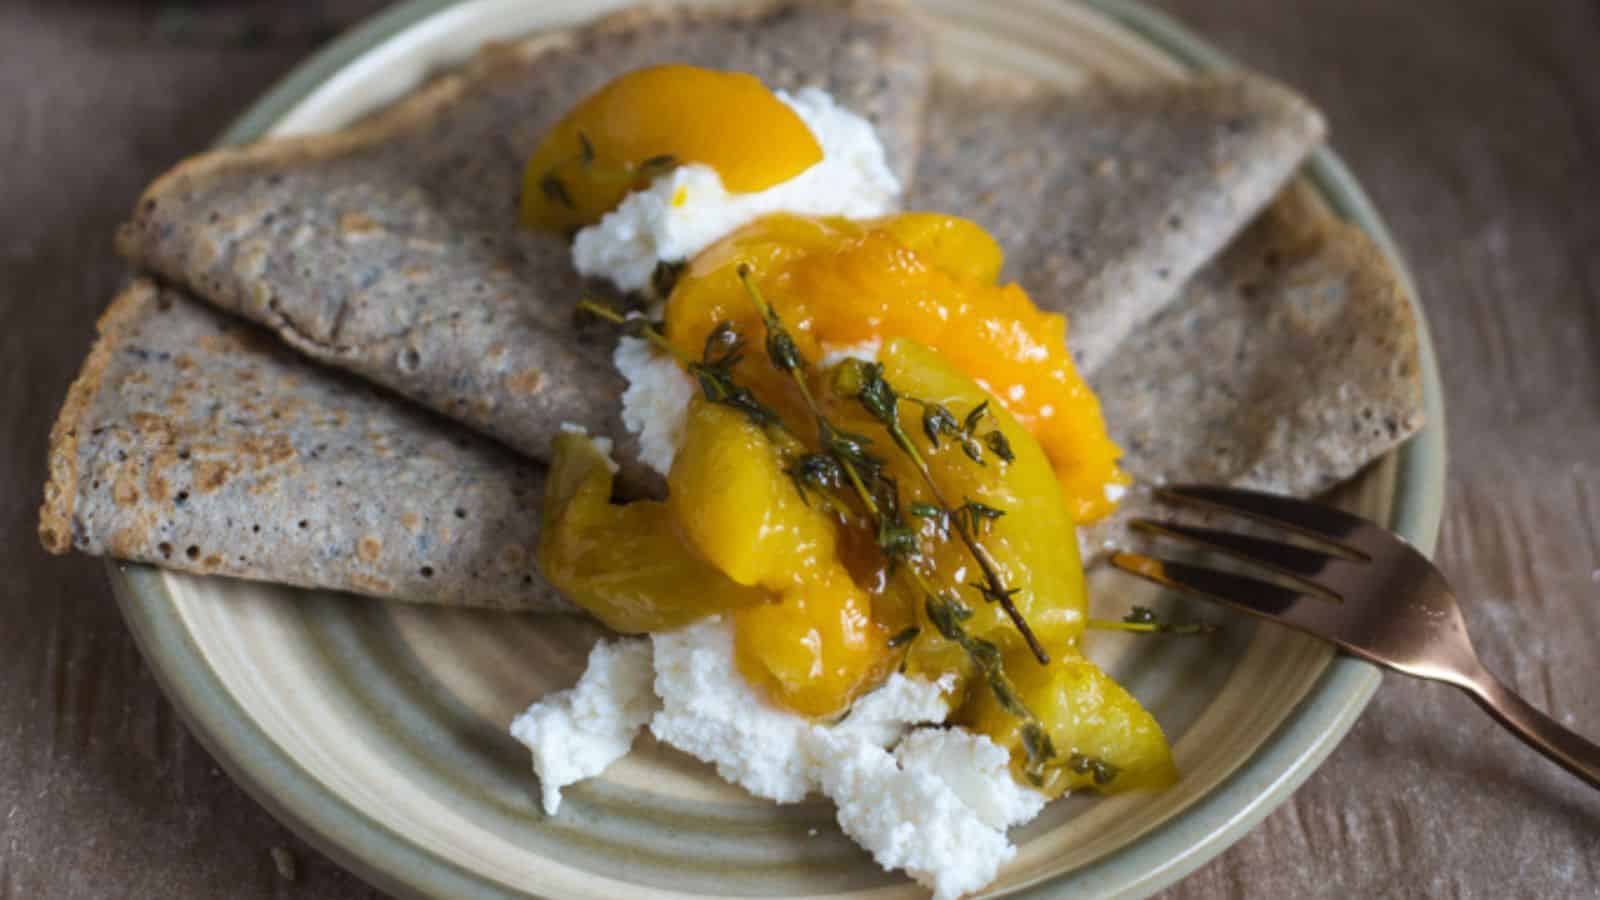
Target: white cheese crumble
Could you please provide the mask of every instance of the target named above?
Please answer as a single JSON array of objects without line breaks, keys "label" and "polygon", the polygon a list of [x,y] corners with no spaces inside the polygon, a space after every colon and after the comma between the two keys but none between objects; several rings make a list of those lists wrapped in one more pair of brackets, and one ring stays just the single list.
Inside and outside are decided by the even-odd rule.
[{"label": "white cheese crumble", "polygon": [[543,808],[549,816],[558,813],[563,787],[599,774],[629,751],[634,738],[660,705],[652,689],[653,674],[650,643],[640,638],[597,643],[588,657],[587,668],[575,687],[542,698],[517,717],[510,726],[511,735],[530,749],[541,787]]},{"label": "white cheese crumble", "polygon": [[946,729],[921,729],[908,734],[894,749],[895,758],[903,768],[934,773],[989,827],[1003,829],[1031,820],[1041,811],[1046,801],[1044,794],[1018,783],[1010,773],[1010,754],[987,736],[959,728]]},{"label": "white cheese crumble", "polygon": [[899,762],[892,753],[870,744],[824,733],[813,736],[813,751],[829,760],[820,770],[823,793],[835,801],[840,828],[868,852],[885,869],[901,869],[934,892],[935,900],[950,900],[985,886],[1016,853],[1003,830],[988,825],[937,772]]},{"label": "white cheese crumble", "polygon": [[864,118],[838,105],[826,91],[812,87],[794,93],[776,92],[778,98],[798,114],[821,146],[823,159],[789,180],[758,192],[728,193],[715,169],[700,163],[680,166],[656,178],[648,188],[630,194],[598,223],[578,231],[572,249],[573,265],[583,276],[607,278],[625,292],[645,289],[658,262],[687,260],[726,234],[765,215],[781,212],[869,219],[892,211],[901,190],[872,125]]},{"label": "white cheese crumble", "polygon": [[625,428],[639,439],[638,457],[641,462],[665,477],[685,436],[689,404],[696,389],[694,383],[673,358],[641,338],[621,337],[613,356],[614,365],[629,384],[622,394],[620,418]]},{"label": "white cheese crumble", "polygon": [[943,694],[954,686],[953,677],[934,682],[893,674],[882,687],[859,699],[843,722],[832,726],[816,725],[804,717],[772,705],[760,697],[736,668],[730,624],[714,617],[673,632],[652,635],[656,670],[655,689],[663,705],[649,724],[655,738],[715,766],[720,776],[758,796],[781,802],[797,802],[819,787],[820,769],[827,761],[814,756],[810,734],[828,731],[846,742],[891,747],[913,724],[943,721],[949,710]]},{"label": "white cheese crumble", "polygon": [[650,722],[650,729],[658,740],[715,766],[720,777],[758,796],[781,802],[798,802],[810,792],[815,781],[803,736],[812,726],[807,719],[767,704],[750,687],[735,666],[731,631],[726,624],[714,617],[673,632],[651,635],[656,657],[655,690],[663,705]]},{"label": "white cheese crumble", "polygon": [[645,721],[659,741],[715,766],[720,776],[759,797],[795,803],[816,791],[835,801],[840,827],[886,868],[904,870],[942,900],[980,889],[1015,852],[1004,831],[1037,815],[1046,798],[1012,779],[1007,752],[986,737],[960,728],[915,728],[944,720],[949,711],[946,696],[956,685],[952,675],[933,682],[895,674],[876,690],[858,699],[841,722],[821,725],[765,702],[736,670],[731,624],[715,616],[679,630],[597,647],[579,687],[537,704],[513,724],[513,733],[532,748],[548,811],[554,813],[562,786],[597,773],[623,753]]}]

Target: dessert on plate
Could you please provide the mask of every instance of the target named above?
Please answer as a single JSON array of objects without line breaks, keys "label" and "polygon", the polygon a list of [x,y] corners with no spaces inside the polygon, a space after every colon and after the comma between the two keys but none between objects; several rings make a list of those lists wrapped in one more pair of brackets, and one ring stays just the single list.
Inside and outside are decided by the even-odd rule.
[{"label": "dessert on plate", "polygon": [[1321,117],[1288,90],[1248,75],[1061,92],[1021,81],[936,78],[927,38],[896,3],[857,1],[703,12],[643,11],[485,51],[471,64],[345,131],[214,151],[183,163],[149,188],[118,243],[147,273],[115,302],[57,424],[40,534],[45,543],[175,568],[411,601],[534,612],[582,609],[612,630],[573,689],[538,699],[510,728],[531,750],[546,814],[559,816],[562,788],[601,773],[645,730],[755,795],[785,804],[819,793],[835,802],[839,826],[878,860],[949,898],[982,889],[1014,853],[1006,833],[1066,792],[1160,789],[1180,777],[1157,721],[1093,661],[1094,630],[1174,631],[1139,608],[1122,620],[1091,619],[1084,572],[1155,483],[1197,479],[1315,495],[1349,477],[1420,427],[1416,324],[1394,277],[1360,231],[1333,220],[1291,176],[1322,135]]}]

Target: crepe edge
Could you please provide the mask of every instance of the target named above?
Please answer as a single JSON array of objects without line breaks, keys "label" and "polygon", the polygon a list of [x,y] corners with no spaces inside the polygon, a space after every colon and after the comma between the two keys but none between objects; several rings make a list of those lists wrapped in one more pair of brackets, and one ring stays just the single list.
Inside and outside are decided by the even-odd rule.
[{"label": "crepe edge", "polygon": [[[1400,352],[1411,360],[1408,373],[1396,382],[1404,386],[1393,394],[1396,408],[1403,408],[1396,433],[1370,453],[1338,459],[1329,458],[1319,477],[1306,483],[1288,485],[1265,482],[1257,466],[1229,482],[1230,486],[1282,491],[1308,498],[1323,498],[1346,487],[1369,468],[1416,436],[1427,423],[1421,342],[1422,319],[1416,299],[1406,288],[1395,266],[1374,239],[1363,228],[1334,214],[1304,177],[1295,178],[1268,206],[1265,212],[1297,240],[1314,243],[1336,254],[1335,259],[1350,267],[1353,279],[1373,283],[1372,296],[1382,298],[1378,304],[1394,313],[1398,326],[1393,336],[1401,343]],[[1189,511],[1161,507],[1152,492],[1165,483],[1141,480],[1132,485],[1121,504],[1109,516],[1078,528],[1079,551],[1085,566],[1101,566],[1116,551],[1149,549],[1149,544],[1127,526],[1130,519],[1158,514],[1200,524],[1215,524],[1212,517],[1182,518],[1196,515]]]},{"label": "crepe edge", "polygon": [[[1202,95],[1218,105],[1215,126],[1228,130],[1231,120],[1259,120],[1256,156],[1229,154],[1213,162],[1213,188],[1226,183],[1225,195],[1232,212],[1226,221],[1216,221],[1206,243],[1160,229],[1149,230],[1139,241],[1146,253],[1166,260],[1171,287],[1148,295],[1141,289],[1132,292],[1147,299],[1127,305],[1099,327],[1111,333],[1111,343],[1074,344],[1074,358],[1084,373],[1092,373],[1106,363],[1120,343],[1177,301],[1189,279],[1221,254],[1263,214],[1271,215],[1276,204],[1294,189],[1295,179],[1310,155],[1326,140],[1328,130],[1326,118],[1312,102],[1287,85],[1251,70],[1199,74],[1188,80],[1186,91],[1169,95],[1166,102],[1186,105]],[[1129,290],[1131,272],[1124,264],[1104,268],[1077,288],[1085,296],[1106,296]],[[1131,92],[1112,83],[1104,98],[1108,106],[1117,104]],[[1193,210],[1183,209],[1183,217],[1189,219]]]},{"label": "crepe edge", "polygon": [[48,473],[39,515],[38,533],[43,548],[56,556],[72,550],[72,517],[77,505],[79,427],[100,391],[105,371],[111,360],[124,327],[135,319],[144,306],[158,296],[159,289],[153,282],[143,277],[135,279],[120,291],[97,321],[95,341],[78,375],[69,387],[62,407],[50,431],[47,462]]},{"label": "crepe edge", "polygon": [[1108,104],[1125,102],[1128,97],[1150,89],[1156,84],[1186,83],[1192,86],[1211,85],[1221,88],[1234,87],[1257,112],[1276,114],[1286,120],[1299,120],[1306,140],[1314,144],[1327,138],[1329,124],[1320,109],[1301,93],[1280,80],[1254,70],[1226,70],[1197,72],[1158,77],[1154,82],[1132,84],[1101,74],[1092,74],[1080,83],[1069,87],[1062,87],[1026,74],[999,72],[987,72],[976,74],[954,74],[942,71],[934,73],[935,87],[990,95],[998,99],[1013,101],[1056,95],[1072,97],[1101,92]]},{"label": "crepe edge", "polygon": [[1367,231],[1329,211],[1311,186],[1298,179],[1285,193],[1281,203],[1268,208],[1288,229],[1313,228],[1313,237],[1334,250],[1337,260],[1350,268],[1357,282],[1371,283],[1371,295],[1384,297],[1378,304],[1393,317],[1395,326],[1389,337],[1397,342],[1395,356],[1403,356],[1410,362],[1401,376],[1388,382],[1400,386],[1390,397],[1398,419],[1395,433],[1366,458],[1333,466],[1315,483],[1299,487],[1301,492],[1319,496],[1356,476],[1361,470],[1415,436],[1427,422],[1422,356],[1422,320],[1417,299],[1407,289],[1396,267]]},{"label": "crepe edge", "polygon": [[135,217],[117,228],[115,244],[118,254],[138,262],[142,255],[134,226],[141,212],[149,211],[180,182],[266,165],[291,165],[322,161],[380,144],[427,122],[431,117],[482,84],[488,84],[511,63],[526,64],[549,52],[580,46],[587,41],[661,22],[675,25],[750,21],[790,8],[872,9],[894,13],[915,24],[921,20],[907,8],[904,0],[765,0],[731,7],[693,7],[665,4],[652,4],[616,11],[589,23],[566,30],[537,33],[517,41],[485,43],[462,67],[433,78],[398,100],[349,126],[332,132],[270,138],[246,145],[213,149],[184,159],[154,180],[138,197]]}]

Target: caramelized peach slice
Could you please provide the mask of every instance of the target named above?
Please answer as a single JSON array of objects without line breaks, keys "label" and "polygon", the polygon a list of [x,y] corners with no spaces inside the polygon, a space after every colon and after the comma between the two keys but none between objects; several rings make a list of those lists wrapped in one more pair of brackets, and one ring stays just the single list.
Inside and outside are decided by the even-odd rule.
[{"label": "caramelized peach slice", "polygon": [[[680,279],[667,303],[667,337],[687,352],[697,355],[707,335],[721,322],[732,321],[744,334],[759,338],[762,326],[736,273],[746,265],[803,350],[814,359],[824,347],[903,336],[936,349],[961,372],[988,390],[1036,437],[1050,459],[1075,522],[1093,522],[1115,507],[1115,489],[1129,482],[1116,463],[1121,453],[1107,434],[1097,399],[1076,371],[1065,345],[1066,319],[1040,311],[1018,285],[995,283],[1003,259],[998,247],[976,224],[955,217],[915,212],[870,223],[776,216],[753,223],[700,254]],[[754,358],[745,363],[745,374],[759,385],[771,369]]]},{"label": "caramelized peach slice", "polygon": [[564,432],[556,438],[543,506],[542,529],[536,555],[540,571],[563,594],[612,629],[630,634],[677,628],[711,614],[767,603],[767,592],[736,583],[690,551],[676,529],[674,517],[663,502],[638,502],[622,506],[610,503],[613,478],[608,462],[587,436]]},{"label": "caramelized peach slice", "polygon": [[624,198],[676,164],[701,163],[716,170],[726,188],[733,193],[757,192],[793,177],[821,160],[822,148],[802,119],[752,75],[674,64],[636,70],[611,81],[570,111],[543,139],[526,164],[522,185],[521,218],[525,225],[565,231],[596,222]]},{"label": "caramelized peach slice", "polygon": [[[1041,789],[1053,797],[1072,789],[1091,787],[1106,793],[1167,787],[1178,777],[1168,743],[1158,723],[1134,697],[1091,662],[1079,656],[1066,656],[1041,667],[1023,652],[1011,652],[1005,658],[1005,666],[1021,700],[1035,713],[1049,734],[1057,754],[1056,761],[1046,769]],[[1019,720],[1001,707],[990,691],[976,691],[957,719],[1011,750],[1018,781],[1026,782]]]},{"label": "caramelized peach slice", "polygon": [[669,477],[669,504],[694,550],[736,582],[765,589],[774,602],[739,610],[734,617],[737,664],[747,679],[776,702],[809,716],[825,716],[844,711],[857,694],[881,677],[888,658],[885,630],[871,618],[871,601],[839,558],[834,521],[822,510],[803,501],[768,438],[737,411],[696,400],[691,410],[686,443],[675,459]]}]

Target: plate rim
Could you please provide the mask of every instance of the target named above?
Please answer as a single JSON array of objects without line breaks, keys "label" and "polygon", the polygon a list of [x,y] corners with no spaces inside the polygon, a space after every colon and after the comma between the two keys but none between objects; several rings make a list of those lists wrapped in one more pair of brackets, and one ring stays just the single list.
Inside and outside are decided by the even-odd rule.
[{"label": "plate rim", "polygon": [[[192,732],[229,776],[283,825],[373,885],[396,895],[500,898],[538,896],[512,891],[405,839],[325,787],[266,735],[224,686],[182,624],[159,568],[110,560],[107,569],[120,610],[156,680]],[[1174,883],[1226,849],[1284,801],[1320,765],[1358,719],[1382,679],[1379,668],[1343,655],[1335,656],[1301,704],[1248,759],[1206,795],[1133,842],[1082,867],[1021,890],[1019,896],[1142,897]],[[1344,163],[1326,145],[1313,153],[1305,171],[1336,213],[1364,228],[1396,269],[1418,322],[1426,420],[1422,431],[1398,449],[1392,527],[1429,555],[1434,551],[1442,516],[1446,470],[1445,415],[1437,360],[1415,282],[1384,221]],[[336,73],[401,32],[465,0],[409,0],[360,22],[305,60],[248,107],[218,139],[218,145],[250,141]],[[1238,68],[1231,58],[1171,18],[1134,0],[1069,0],[1121,26],[1196,72]]]}]

